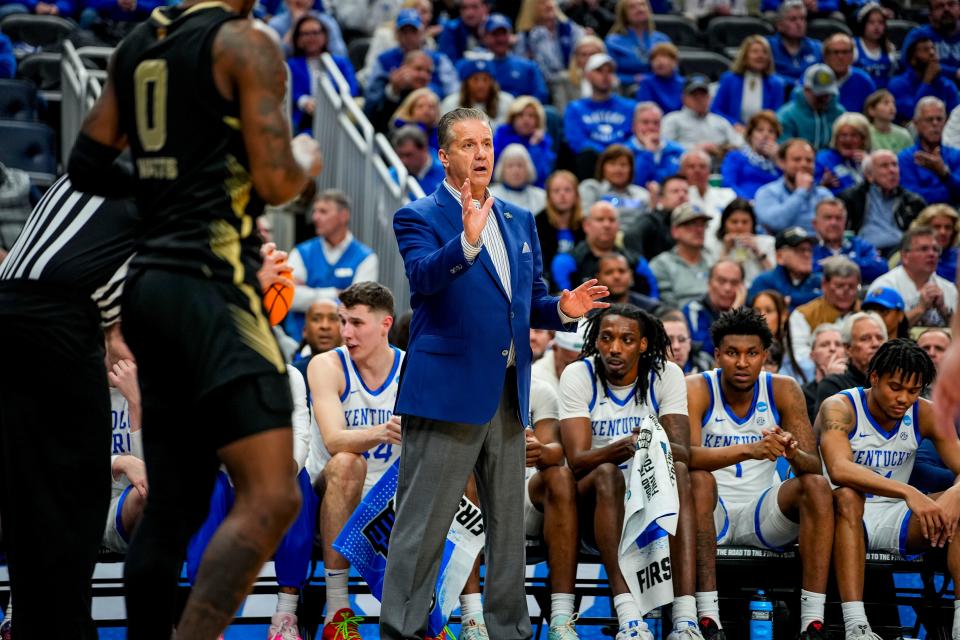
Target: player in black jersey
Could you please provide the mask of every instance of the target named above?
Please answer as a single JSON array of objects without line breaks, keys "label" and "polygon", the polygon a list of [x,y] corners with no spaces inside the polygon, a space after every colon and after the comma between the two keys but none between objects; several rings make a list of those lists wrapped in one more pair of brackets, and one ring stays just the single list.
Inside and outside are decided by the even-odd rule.
[{"label": "player in black jersey", "polygon": [[[264,314],[255,273],[259,262],[253,223],[265,203],[278,204],[294,198],[320,169],[319,149],[308,137],[291,141],[283,104],[285,71],[279,47],[247,17],[254,1],[188,2],[158,9],[120,44],[111,62],[107,84],[85,122],[69,163],[71,178],[92,192],[134,191],[144,222],[123,299],[124,333],[137,359],[143,394],[144,446],[151,493],[140,527],[130,547],[125,568],[129,639],[169,639],[173,621],[175,587],[187,542],[205,516],[216,472],[222,460],[235,483],[236,503],[207,548],[195,585],[177,626],[178,640],[213,639],[225,628],[299,508],[299,494],[292,467],[291,400],[283,360]],[[129,144],[138,177],[105,171],[110,160]]]}]

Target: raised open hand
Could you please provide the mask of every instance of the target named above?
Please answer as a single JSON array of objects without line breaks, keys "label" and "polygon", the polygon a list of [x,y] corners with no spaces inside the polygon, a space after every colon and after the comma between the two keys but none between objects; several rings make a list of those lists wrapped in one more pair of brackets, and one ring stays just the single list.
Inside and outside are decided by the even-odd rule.
[{"label": "raised open hand", "polygon": [[477,245],[481,234],[485,226],[490,212],[494,203],[493,197],[488,198],[478,210],[473,204],[470,180],[467,178],[461,188],[462,212],[462,217],[465,237],[468,243],[472,245]]}]

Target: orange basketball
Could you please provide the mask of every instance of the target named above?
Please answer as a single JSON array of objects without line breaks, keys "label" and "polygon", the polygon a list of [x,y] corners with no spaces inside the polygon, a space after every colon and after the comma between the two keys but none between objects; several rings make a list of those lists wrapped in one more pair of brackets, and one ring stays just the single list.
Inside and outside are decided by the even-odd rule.
[{"label": "orange basketball", "polygon": [[[281,283],[274,283],[264,292],[263,301],[270,322],[272,326],[278,325],[286,316],[292,304],[294,293],[294,287],[288,286]],[[287,269],[280,273],[285,278],[292,279],[292,271]]]}]

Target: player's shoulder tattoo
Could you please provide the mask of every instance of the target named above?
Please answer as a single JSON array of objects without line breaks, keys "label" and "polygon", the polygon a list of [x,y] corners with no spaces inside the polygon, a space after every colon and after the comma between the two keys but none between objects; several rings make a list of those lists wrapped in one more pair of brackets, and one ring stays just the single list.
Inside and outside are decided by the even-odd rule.
[{"label": "player's shoulder tattoo", "polygon": [[853,409],[842,396],[837,395],[829,398],[822,404],[816,422],[817,430],[821,432],[832,431],[841,431],[845,433],[849,433],[855,424],[856,416]]}]

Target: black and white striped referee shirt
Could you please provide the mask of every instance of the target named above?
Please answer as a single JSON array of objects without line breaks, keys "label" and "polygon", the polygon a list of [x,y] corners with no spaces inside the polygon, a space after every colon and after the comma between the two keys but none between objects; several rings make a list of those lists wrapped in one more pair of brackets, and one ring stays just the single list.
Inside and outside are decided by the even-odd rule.
[{"label": "black and white striped referee shirt", "polygon": [[0,281],[27,280],[49,283],[90,295],[99,306],[102,322],[105,326],[119,319],[122,285],[133,251],[139,217],[132,201],[109,200],[76,191],[65,174],[50,187],[29,217],[19,237],[0,266]]}]

